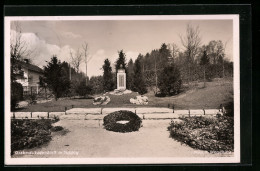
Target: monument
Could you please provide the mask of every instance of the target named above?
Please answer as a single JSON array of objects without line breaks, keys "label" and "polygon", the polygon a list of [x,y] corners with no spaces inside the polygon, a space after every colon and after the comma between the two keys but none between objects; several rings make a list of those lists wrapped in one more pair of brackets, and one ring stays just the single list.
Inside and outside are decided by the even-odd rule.
[{"label": "monument", "polygon": [[126,77],[125,68],[124,70],[121,63],[120,68],[119,70],[118,68],[117,77],[117,90],[126,90]]}]

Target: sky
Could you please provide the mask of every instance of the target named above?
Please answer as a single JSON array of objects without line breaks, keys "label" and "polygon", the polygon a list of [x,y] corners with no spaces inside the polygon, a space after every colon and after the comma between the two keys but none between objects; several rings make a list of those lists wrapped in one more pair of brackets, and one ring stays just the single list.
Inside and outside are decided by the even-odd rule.
[{"label": "sky", "polygon": [[[59,60],[70,62],[70,52],[75,53],[78,48],[82,51],[82,46],[84,42],[88,43],[88,56],[89,60],[88,65],[88,76],[93,76],[102,75],[103,71],[101,69],[105,59],[108,58],[113,65],[118,57],[118,51],[123,50],[126,55],[127,61],[131,58],[135,60],[140,52],[144,55],[154,49],[159,49],[162,43],[175,43],[183,52],[184,48],[181,43],[180,35],[185,36],[187,24],[190,24],[195,27],[198,26],[200,30],[201,39],[202,39],[201,45],[207,44],[212,40],[222,40],[223,43],[227,42],[226,49],[226,56],[229,60],[233,61],[233,25],[232,20],[76,20],[70,20],[52,21],[44,20],[38,21],[33,20],[29,21],[19,21],[22,31],[22,38],[27,44],[28,48],[34,50],[33,63],[41,67],[45,66],[47,61],[49,61],[53,55],[57,56]],[[85,63],[83,60],[80,67],[81,72],[85,72]],[[11,29],[11,34],[15,34],[15,31]]]}]

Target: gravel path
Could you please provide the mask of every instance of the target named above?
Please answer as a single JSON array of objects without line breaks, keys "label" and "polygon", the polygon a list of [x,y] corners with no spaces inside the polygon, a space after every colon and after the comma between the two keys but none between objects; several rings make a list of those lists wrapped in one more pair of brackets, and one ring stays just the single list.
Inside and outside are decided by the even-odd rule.
[{"label": "gravel path", "polygon": [[85,120],[62,120],[56,123],[56,125],[60,125],[69,130],[65,135],[60,132],[53,135],[52,141],[40,148],[36,148],[27,150],[23,150],[23,152],[33,152],[30,155],[18,154],[13,155],[12,157],[22,157],[51,158],[55,157],[68,158],[81,157],[79,158],[98,157],[210,157],[233,156],[233,153],[218,153],[214,154],[199,150],[195,150],[186,145],[176,141],[169,137],[169,133],[167,130],[170,120],[143,120],[143,127],[141,127],[139,131],[128,133],[119,133],[108,131],[100,127],[95,126],[91,127]]}]

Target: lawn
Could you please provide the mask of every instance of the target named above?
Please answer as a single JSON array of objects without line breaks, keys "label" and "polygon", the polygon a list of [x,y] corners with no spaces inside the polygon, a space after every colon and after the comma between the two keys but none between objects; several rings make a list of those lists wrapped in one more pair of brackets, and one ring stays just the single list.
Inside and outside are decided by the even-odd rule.
[{"label": "lawn", "polygon": [[107,107],[109,108],[114,107],[168,107],[168,104],[174,104],[174,109],[198,109],[205,108],[203,109],[218,108],[221,104],[225,104],[229,102],[233,101],[233,79],[219,79],[211,82],[207,82],[205,88],[203,88],[203,81],[190,88],[186,88],[183,92],[178,95],[174,96],[166,97],[155,97],[153,92],[149,91],[145,96],[147,96],[149,100],[149,105],[137,105],[131,104],[129,100],[139,94],[134,92],[129,94],[122,95],[120,96],[107,94],[111,100],[107,105],[103,106],[97,105],[98,106],[93,105],[93,99],[60,99],[57,101],[54,100],[50,102],[39,104],[31,105],[17,111],[21,111],[40,112],[40,111],[47,112],[55,112],[64,111],[66,106],[67,110],[73,107],[76,108],[84,108]]}]

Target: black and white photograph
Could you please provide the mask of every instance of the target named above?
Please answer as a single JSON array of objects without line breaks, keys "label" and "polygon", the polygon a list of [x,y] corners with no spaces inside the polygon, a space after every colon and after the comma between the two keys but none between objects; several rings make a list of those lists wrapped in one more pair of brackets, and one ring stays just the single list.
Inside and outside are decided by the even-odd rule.
[{"label": "black and white photograph", "polygon": [[4,18],[5,30],[4,34],[5,48],[4,60],[5,64],[5,164],[9,165],[62,164],[156,164],[197,163],[240,163],[240,120],[239,15],[130,15],[128,16],[17,16]]}]

